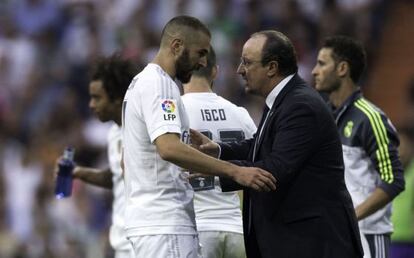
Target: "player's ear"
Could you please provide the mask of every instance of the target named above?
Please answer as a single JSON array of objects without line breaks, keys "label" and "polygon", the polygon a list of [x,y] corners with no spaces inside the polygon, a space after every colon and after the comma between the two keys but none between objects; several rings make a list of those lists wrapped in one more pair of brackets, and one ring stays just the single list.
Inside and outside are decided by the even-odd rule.
[{"label": "player's ear", "polygon": [[218,65],[214,65],[212,68],[212,74],[211,76],[213,81],[217,78],[218,70],[219,72],[219,67]]},{"label": "player's ear", "polygon": [[172,53],[176,56],[182,55],[181,54],[184,49],[184,44],[182,39],[178,38],[174,38],[171,42],[170,46],[171,46]]},{"label": "player's ear", "polygon": [[345,61],[342,61],[337,64],[337,69],[336,69],[339,76],[342,77],[347,76],[345,75],[350,74],[350,70],[349,63]]}]

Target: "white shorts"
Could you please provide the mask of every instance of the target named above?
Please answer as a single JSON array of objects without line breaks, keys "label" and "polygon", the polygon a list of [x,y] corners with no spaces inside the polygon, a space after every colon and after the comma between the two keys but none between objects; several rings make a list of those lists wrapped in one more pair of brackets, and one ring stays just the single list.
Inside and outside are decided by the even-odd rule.
[{"label": "white shorts", "polygon": [[132,246],[130,250],[115,250],[115,253],[114,258],[134,258],[132,248]]},{"label": "white shorts", "polygon": [[231,232],[217,231],[200,231],[199,234],[200,242],[202,249],[203,258],[219,258],[223,257],[230,258],[246,258],[244,243],[243,234],[235,233]]},{"label": "white shorts", "polygon": [[145,258],[149,257],[154,258],[202,258],[201,249],[197,235],[178,235],[171,234],[167,235],[146,235],[142,236],[128,237],[132,245],[134,254],[133,258]]}]

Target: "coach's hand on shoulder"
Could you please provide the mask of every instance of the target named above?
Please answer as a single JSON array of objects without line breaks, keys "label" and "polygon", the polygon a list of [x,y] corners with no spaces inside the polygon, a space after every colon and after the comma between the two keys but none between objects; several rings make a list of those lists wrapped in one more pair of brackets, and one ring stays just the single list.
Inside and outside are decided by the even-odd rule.
[{"label": "coach's hand on shoulder", "polygon": [[258,191],[264,192],[268,192],[276,189],[276,180],[274,176],[270,173],[260,168],[254,167],[239,167],[237,171],[233,176],[233,180],[241,185],[246,186]]},{"label": "coach's hand on shoulder", "polygon": [[219,145],[210,139],[206,136],[196,130],[190,129],[191,146],[196,149],[210,156],[217,158],[219,154]]}]

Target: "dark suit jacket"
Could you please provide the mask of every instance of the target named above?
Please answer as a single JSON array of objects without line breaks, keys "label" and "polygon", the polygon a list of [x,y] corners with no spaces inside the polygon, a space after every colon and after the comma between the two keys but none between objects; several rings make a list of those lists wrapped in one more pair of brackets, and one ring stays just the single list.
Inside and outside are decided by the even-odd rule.
[{"label": "dark suit jacket", "polygon": [[[254,138],[236,143],[220,144],[222,150],[221,159],[231,160],[238,165],[260,167],[272,173],[277,180],[277,190],[265,193],[249,189],[244,189],[243,220],[247,257],[252,258],[347,258],[362,257],[362,250],[357,222],[352,202],[344,181],[344,169],[341,142],[331,113],[318,93],[304,82],[299,76],[295,75],[280,93],[273,105],[256,148],[256,159],[252,161],[255,140],[261,130],[263,119]],[[241,189],[234,181],[224,178],[219,178],[224,192]]]}]

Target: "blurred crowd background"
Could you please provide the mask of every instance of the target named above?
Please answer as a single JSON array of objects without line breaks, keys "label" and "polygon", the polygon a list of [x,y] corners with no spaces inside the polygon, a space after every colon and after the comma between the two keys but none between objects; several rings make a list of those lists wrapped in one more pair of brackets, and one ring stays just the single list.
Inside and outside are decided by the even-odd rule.
[{"label": "blurred crowd background", "polygon": [[[326,36],[337,34],[353,36],[364,43],[368,52],[369,66],[362,82],[368,98],[372,97],[380,107],[386,111],[397,126],[404,127],[404,132],[409,132],[414,118],[414,81],[410,82],[414,72],[413,58],[401,65],[414,46],[413,1],[358,0],[85,0],[0,0],[0,258],[109,257],[113,256],[107,237],[111,211],[111,192],[74,181],[73,197],[63,200],[55,200],[53,193],[53,166],[66,145],[74,146],[76,150],[76,162],[80,165],[106,167],[106,133],[111,124],[101,124],[88,109],[88,69],[95,58],[117,52],[134,61],[139,69],[154,56],[158,48],[161,29],[169,19],[179,14],[187,14],[197,17],[208,25],[213,34],[212,43],[217,53],[219,66],[219,76],[214,85],[214,91],[235,103],[246,107],[257,123],[264,99],[245,95],[242,81],[236,74],[243,43],[251,33],[265,29],[276,29],[286,34],[293,42],[298,53],[300,75],[313,86],[311,71],[315,63],[318,48]],[[404,144],[413,145],[409,137],[404,137]],[[407,165],[413,156],[409,152]],[[385,83],[388,78],[393,84]],[[410,208],[412,221],[414,216]]]}]

